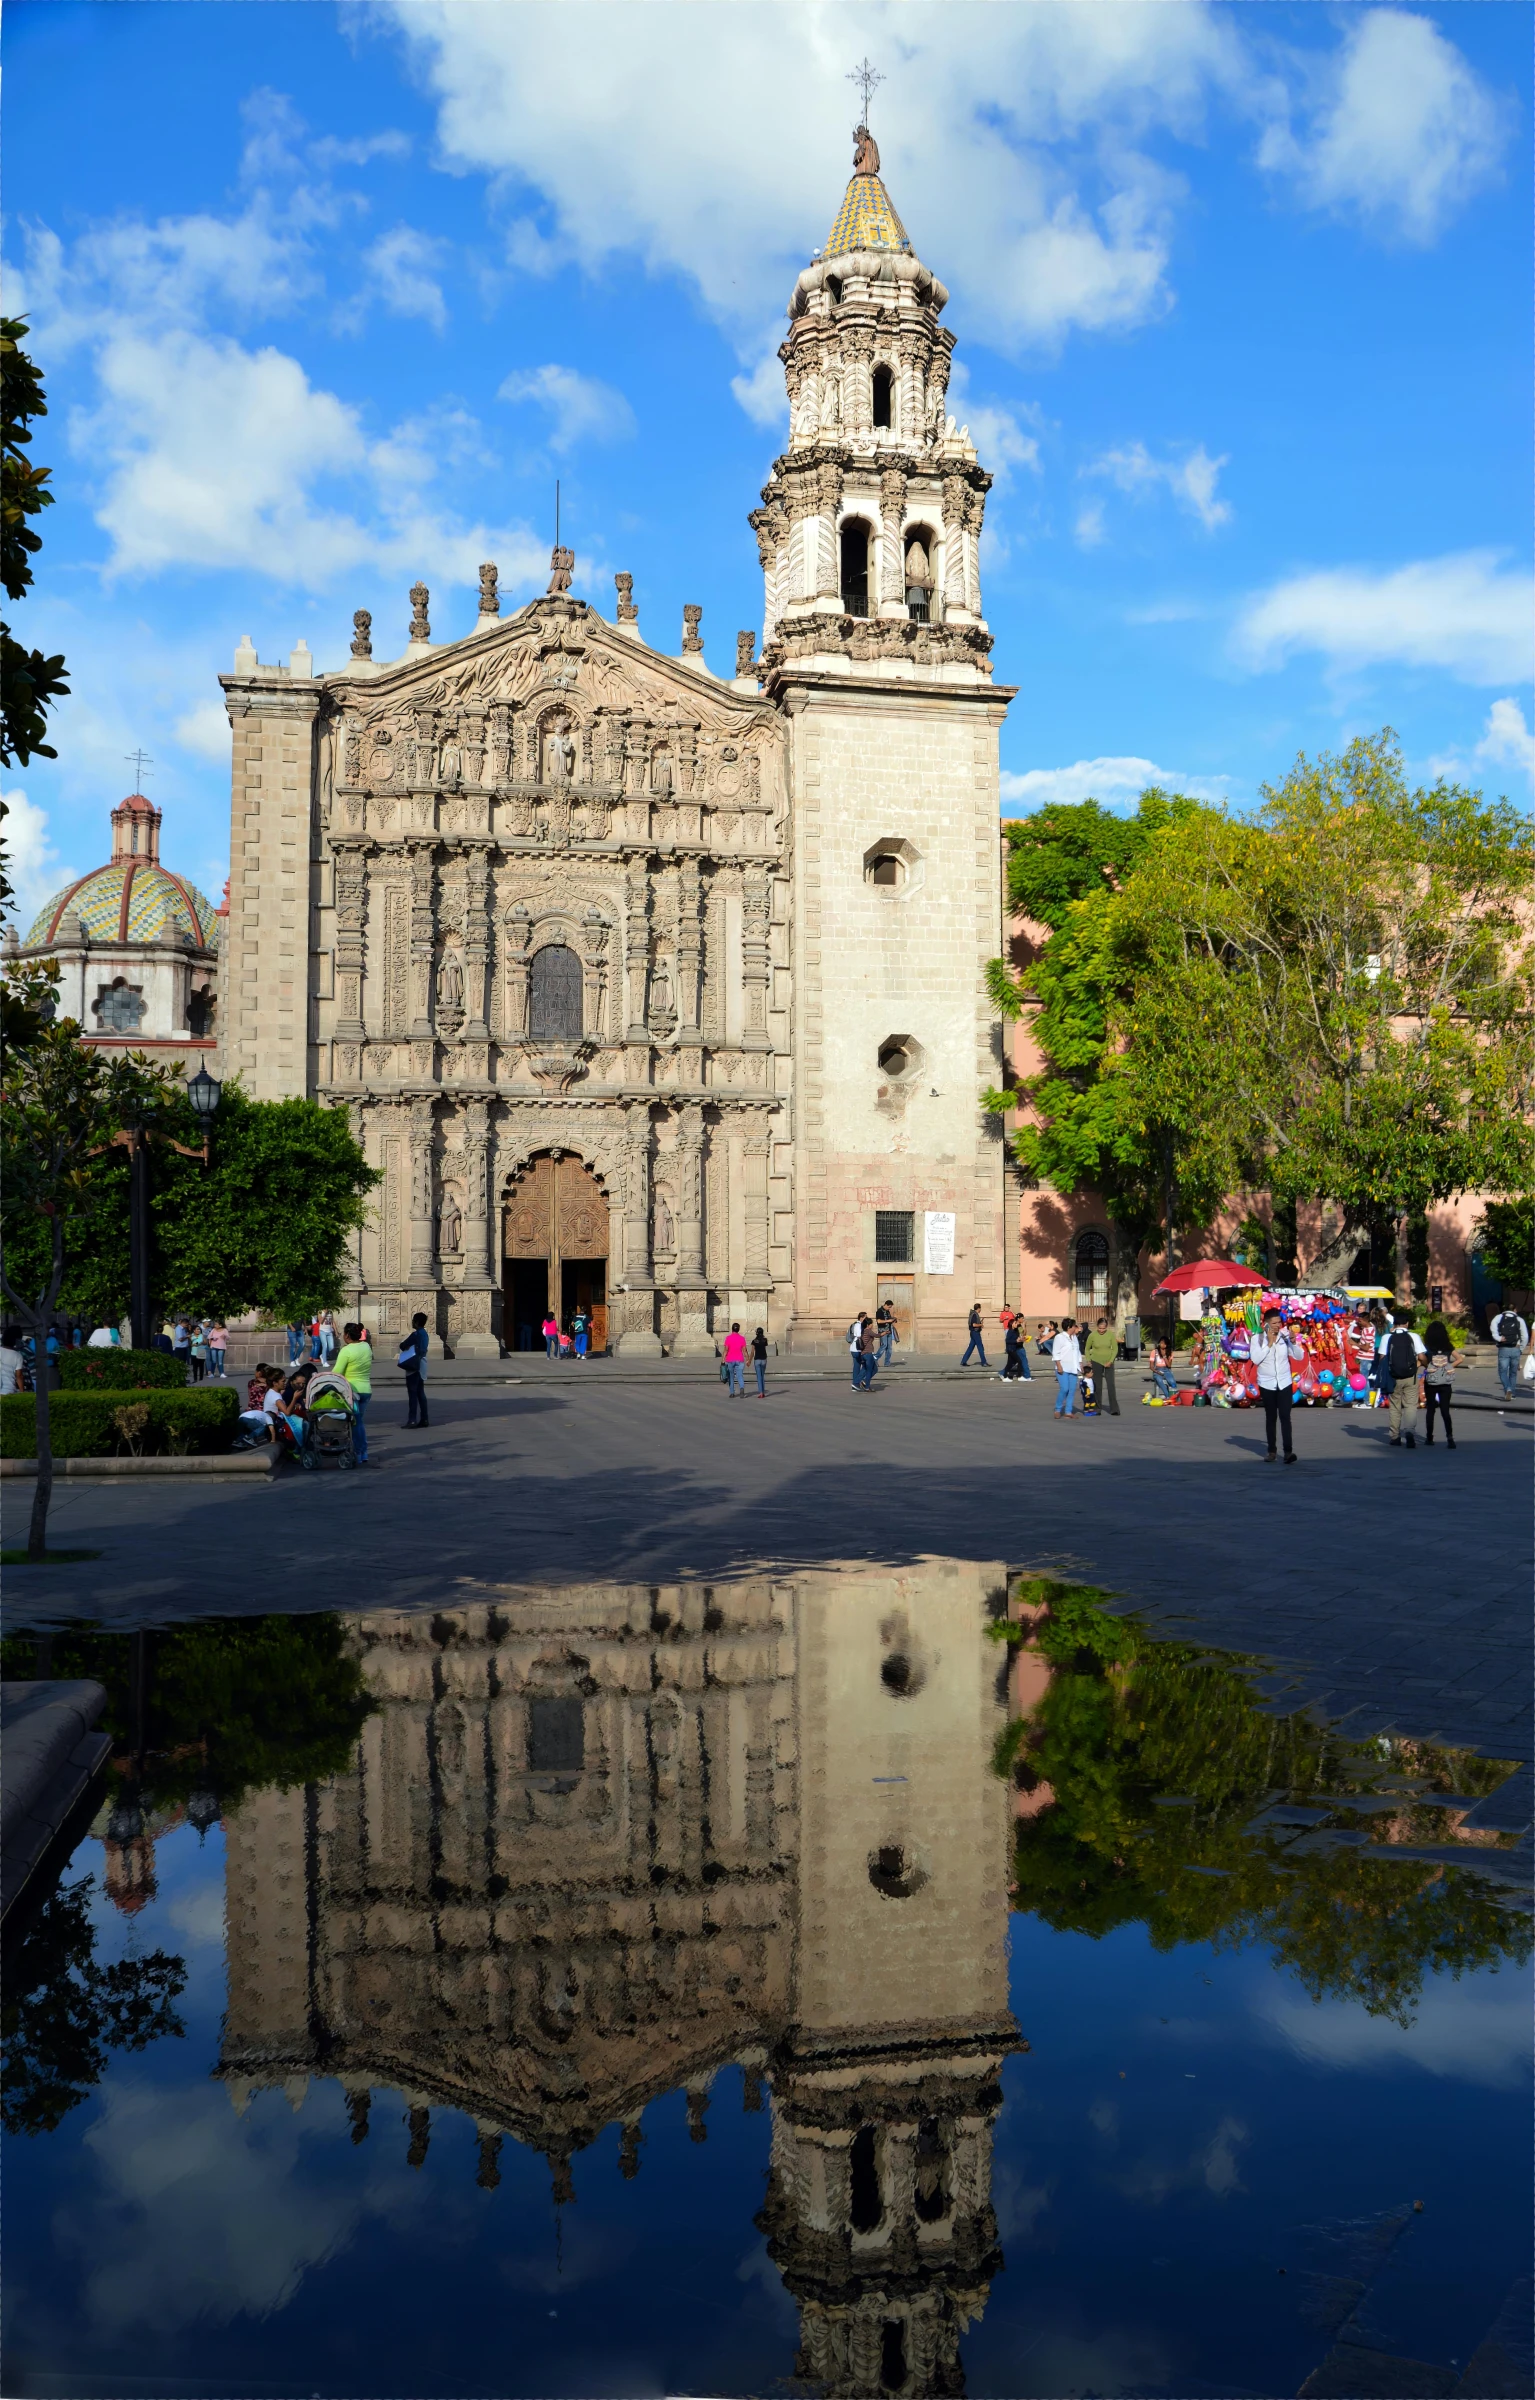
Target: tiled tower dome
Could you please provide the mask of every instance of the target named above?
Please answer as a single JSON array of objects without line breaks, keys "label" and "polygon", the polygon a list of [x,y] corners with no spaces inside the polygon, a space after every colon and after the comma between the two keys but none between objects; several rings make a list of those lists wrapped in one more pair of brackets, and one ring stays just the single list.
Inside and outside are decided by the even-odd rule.
[{"label": "tiled tower dome", "polygon": [[92,936],[101,941],[152,941],[167,920],[181,920],[200,949],[217,949],[221,929],[218,914],[206,896],[195,886],[161,866],[158,855],[161,814],[144,795],[135,793],[124,799],[112,813],[113,851],[111,860],[63,889],[41,909],[26,938],[26,947],[50,944],[81,918]]}]

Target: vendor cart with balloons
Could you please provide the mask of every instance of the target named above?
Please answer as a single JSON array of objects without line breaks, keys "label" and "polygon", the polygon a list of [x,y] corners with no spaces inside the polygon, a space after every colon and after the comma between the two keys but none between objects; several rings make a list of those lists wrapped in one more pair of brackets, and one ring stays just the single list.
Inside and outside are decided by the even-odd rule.
[{"label": "vendor cart with balloons", "polygon": [[1201,1294],[1203,1304],[1193,1348],[1194,1386],[1165,1401],[1149,1394],[1148,1405],[1253,1406],[1258,1402],[1257,1371],[1249,1352],[1266,1314],[1277,1308],[1291,1338],[1293,1389],[1297,1405],[1370,1406],[1380,1403],[1370,1372],[1377,1331],[1365,1308],[1370,1300],[1394,1298],[1384,1286],[1335,1286],[1321,1289],[1276,1285],[1239,1262],[1218,1259],[1192,1262],[1175,1270],[1156,1290],[1159,1295]]}]

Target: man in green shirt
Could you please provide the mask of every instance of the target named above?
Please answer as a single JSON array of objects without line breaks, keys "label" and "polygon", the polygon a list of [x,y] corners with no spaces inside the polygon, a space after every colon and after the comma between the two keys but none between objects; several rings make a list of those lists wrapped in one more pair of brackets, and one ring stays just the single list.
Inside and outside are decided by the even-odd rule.
[{"label": "man in green shirt", "polygon": [[333,1371],[343,1376],[352,1388],[354,1399],[353,1438],[354,1454],[359,1465],[368,1465],[366,1415],[371,1393],[372,1348],[363,1338],[363,1329],[360,1324],[350,1323],[344,1326],[344,1346],[337,1354]]},{"label": "man in green shirt", "polygon": [[1115,1368],[1118,1349],[1117,1336],[1104,1317],[1100,1317],[1083,1344],[1083,1355],[1091,1371],[1094,1403],[1101,1414],[1104,1408],[1106,1395],[1108,1413],[1116,1418],[1121,1414],[1117,1398]]}]

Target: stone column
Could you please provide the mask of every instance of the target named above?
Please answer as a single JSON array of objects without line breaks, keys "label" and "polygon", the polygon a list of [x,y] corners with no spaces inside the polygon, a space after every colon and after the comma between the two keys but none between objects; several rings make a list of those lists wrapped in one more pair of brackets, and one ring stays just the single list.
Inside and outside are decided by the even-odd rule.
[{"label": "stone column", "polygon": [[683,1107],[678,1116],[674,1166],[677,1214],[679,1329],[674,1351],[677,1356],[713,1356],[715,1345],[707,1323],[707,1285],[703,1270],[703,1160],[705,1132],[702,1106],[695,1103]]},{"label": "stone column", "polygon": [[769,1117],[759,1112],[750,1116],[744,1146],[745,1172],[745,1239],[744,1284],[748,1302],[766,1311],[771,1289],[769,1266],[769,1173],[771,1134]]},{"label": "stone column", "polygon": [[878,548],[878,616],[900,619],[906,617],[903,527],[907,479],[903,471],[891,468],[881,476],[881,524]]},{"label": "stone column", "polygon": [[513,1042],[526,1038],[528,1023],[528,982],[531,921],[528,909],[520,903],[509,912],[505,921],[507,943],[504,1035],[507,1040]]},{"label": "stone column", "polygon": [[431,988],[434,942],[434,897],[435,866],[430,848],[414,847],[410,855],[411,889],[411,921],[410,940],[412,1017],[409,1032],[411,1043],[430,1043],[434,1037],[431,1016]]},{"label": "stone column", "polygon": [[[362,1016],[362,987],[366,964],[365,925],[367,878],[366,855],[361,846],[334,848],[337,921],[336,966],[338,1011],[334,1035],[337,1043],[360,1044],[366,1039]],[[360,1060],[356,1072],[344,1079],[356,1080],[360,1072]]]},{"label": "stone column", "polygon": [[628,996],[628,1023],[624,1039],[628,1045],[649,1048],[650,1036],[647,1021],[647,990],[650,960],[649,899],[648,879],[641,861],[631,867],[626,890],[625,961]]},{"label": "stone column", "polygon": [[677,877],[677,1048],[695,1050],[701,1046],[699,997],[702,965],[701,882],[698,860],[687,855],[680,861]]},{"label": "stone column", "polygon": [[979,567],[979,543],[984,519],[985,499],[984,488],[973,488],[968,492],[965,522],[965,576],[966,604],[978,619],[982,614],[982,600]]},{"label": "stone column", "polygon": [[459,1040],[485,1044],[489,1039],[487,988],[491,939],[490,914],[490,876],[488,854],[483,848],[474,848],[467,854],[464,929],[465,1014]]},{"label": "stone column", "polygon": [[749,866],[743,876],[742,976],[744,1000],[743,1049],[762,1052],[771,1047],[766,1021],[771,972],[770,947],[771,887],[766,866]]},{"label": "stone column", "polygon": [[408,1286],[412,1296],[429,1295],[435,1300],[436,1288],[433,1259],[433,1145],[435,1103],[428,1099],[409,1103],[409,1261]]},{"label": "stone column", "polygon": [[841,607],[841,574],[838,520],[844,485],[844,474],[840,465],[829,463],[821,466],[817,479],[817,514],[814,529],[816,548],[814,592],[819,600],[826,601],[838,613]]},{"label": "stone column", "polygon": [[487,1104],[477,1100],[466,1105],[462,1120],[462,1144],[465,1162],[465,1188],[461,1301],[455,1335],[456,1355],[474,1358],[500,1356],[501,1345],[494,1329],[495,1277],[489,1257],[490,1226],[489,1195],[489,1112]]},{"label": "stone column", "polygon": [[622,1322],[613,1345],[619,1355],[660,1355],[661,1344],[655,1329],[655,1302],[650,1250],[651,1175],[651,1122],[648,1102],[641,1105],[624,1104],[627,1122],[623,1156],[621,1223],[610,1227],[610,1257],[620,1267]]},{"label": "stone column", "polygon": [[944,557],[943,582],[944,614],[966,609],[965,542],[964,530],[967,510],[968,488],[963,477],[949,474],[943,479]]}]

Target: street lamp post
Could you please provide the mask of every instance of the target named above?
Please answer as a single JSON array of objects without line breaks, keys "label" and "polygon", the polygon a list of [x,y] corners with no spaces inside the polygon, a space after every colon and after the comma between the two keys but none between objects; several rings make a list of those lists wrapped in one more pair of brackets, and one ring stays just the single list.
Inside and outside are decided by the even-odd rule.
[{"label": "street lamp post", "polygon": [[[130,1342],[135,1350],[151,1347],[151,1296],[149,1126],[139,1121],[126,1129],[130,1160]],[[187,1086],[187,1098],[202,1130],[203,1141],[200,1153],[172,1140],[170,1146],[185,1156],[201,1157],[204,1167],[209,1163],[212,1125],[222,1098],[222,1086],[203,1066]]]}]

